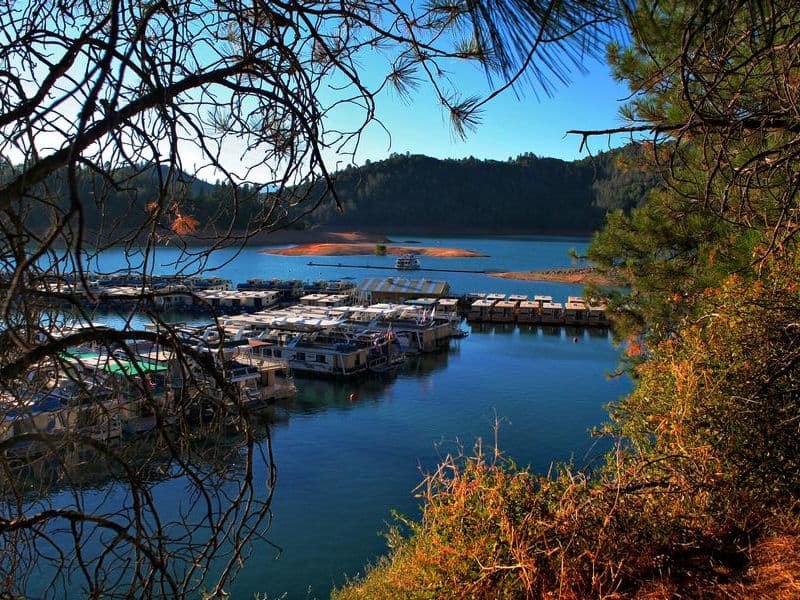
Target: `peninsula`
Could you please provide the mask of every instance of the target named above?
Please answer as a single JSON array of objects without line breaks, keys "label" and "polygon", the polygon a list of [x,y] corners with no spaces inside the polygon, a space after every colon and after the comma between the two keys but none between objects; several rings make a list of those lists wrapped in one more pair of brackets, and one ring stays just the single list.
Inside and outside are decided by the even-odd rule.
[{"label": "peninsula", "polygon": [[613,278],[600,273],[595,267],[568,267],[562,268],[516,272],[498,272],[490,273],[490,276],[498,278],[531,281],[544,281],[575,284],[589,284],[607,287],[619,287],[620,283]]}]

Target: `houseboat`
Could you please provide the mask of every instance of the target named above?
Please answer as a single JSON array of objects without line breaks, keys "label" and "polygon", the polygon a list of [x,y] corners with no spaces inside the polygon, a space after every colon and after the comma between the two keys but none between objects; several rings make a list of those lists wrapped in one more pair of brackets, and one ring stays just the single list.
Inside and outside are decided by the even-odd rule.
[{"label": "houseboat", "polygon": [[395,265],[396,269],[401,270],[416,270],[420,269],[420,261],[417,255],[412,253],[399,256],[396,260]]},{"label": "houseboat", "polygon": [[395,338],[402,352],[412,354],[434,352],[448,346],[450,338],[461,337],[458,333],[460,319],[456,316],[435,313],[435,305],[429,309],[424,306],[378,303],[365,307],[350,307],[342,316],[344,326],[353,332],[365,328],[391,333]]},{"label": "houseboat", "polygon": [[405,360],[395,336],[388,332],[362,325],[356,328],[348,327],[342,315],[352,307],[324,307],[296,305],[283,309],[230,317],[222,322],[227,336],[251,344],[253,357],[285,360],[292,372],[298,375],[312,375],[345,378],[393,370]]},{"label": "houseboat", "polygon": [[264,359],[281,359],[286,361],[293,372],[298,374],[338,378],[350,378],[369,374],[390,372],[400,366],[404,360],[404,354],[400,352],[392,335],[379,331],[364,330],[352,333],[341,327],[321,327],[309,330],[298,328],[296,323],[273,324],[271,328],[260,333],[250,339],[254,357]]},{"label": "houseboat", "polygon": [[108,441],[122,436],[122,423],[119,410],[120,402],[111,389],[95,386],[88,392],[84,389],[79,395],[57,385],[49,389],[36,392],[21,391],[13,396],[7,395],[0,397],[0,438],[7,454],[15,456],[35,456],[51,450],[51,442],[30,434],[63,436],[71,433],[81,437]]},{"label": "houseboat", "polygon": [[[113,396],[114,416],[118,418],[122,434],[133,435],[154,430],[159,423],[170,424],[176,421],[173,409],[172,396],[168,385],[169,365],[165,362],[137,356],[133,361],[129,353],[136,354],[135,346],[125,351],[118,349],[110,353],[102,351],[72,352],[63,356],[65,376],[60,384],[62,388],[73,388],[76,396],[82,393],[91,395],[90,404],[96,404],[96,393],[88,391],[97,388],[109,390]],[[111,405],[111,398],[106,403],[106,413]]]}]

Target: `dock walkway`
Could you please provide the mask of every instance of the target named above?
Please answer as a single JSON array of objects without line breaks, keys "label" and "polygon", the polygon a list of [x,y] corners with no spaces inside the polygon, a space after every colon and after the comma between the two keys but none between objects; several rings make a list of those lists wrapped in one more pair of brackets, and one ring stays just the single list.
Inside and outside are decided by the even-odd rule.
[{"label": "dock walkway", "polygon": [[[337,263],[319,263],[311,261],[306,264],[309,266],[326,267],[343,268],[373,269],[399,271],[395,266],[364,265]],[[413,270],[417,271],[462,273],[487,274],[493,271],[482,270],[460,269],[434,268],[426,267],[421,267]]]}]

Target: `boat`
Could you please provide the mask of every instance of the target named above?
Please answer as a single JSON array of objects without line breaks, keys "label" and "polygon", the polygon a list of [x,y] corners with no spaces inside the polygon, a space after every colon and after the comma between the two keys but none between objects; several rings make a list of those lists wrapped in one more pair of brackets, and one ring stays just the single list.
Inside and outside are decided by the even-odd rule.
[{"label": "boat", "polygon": [[395,267],[399,270],[416,270],[420,269],[420,263],[419,259],[417,255],[412,253],[399,256],[396,260]]},{"label": "boat", "polygon": [[312,331],[299,331],[290,326],[267,330],[250,339],[250,343],[255,345],[254,354],[266,358],[280,358],[286,360],[292,371],[302,375],[307,375],[340,378],[348,378],[361,376],[371,373],[384,373],[395,370],[404,362],[405,356],[394,343],[391,336],[387,336],[385,332],[364,330],[357,332],[349,332],[339,327],[320,328]]},{"label": "boat", "polygon": [[112,389],[98,385],[91,386],[78,392],[58,386],[38,391],[17,390],[14,395],[6,394],[0,395],[0,441],[6,454],[14,456],[40,456],[52,451],[52,444],[62,437],[71,434],[75,435],[75,440],[90,438],[101,441],[108,441],[122,436],[122,421],[120,417],[120,401]]}]

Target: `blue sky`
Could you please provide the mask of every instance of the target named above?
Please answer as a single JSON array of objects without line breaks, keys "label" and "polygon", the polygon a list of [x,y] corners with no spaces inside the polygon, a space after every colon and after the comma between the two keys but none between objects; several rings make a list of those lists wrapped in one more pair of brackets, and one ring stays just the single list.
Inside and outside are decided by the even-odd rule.
[{"label": "blue sky", "polygon": [[[585,150],[579,154],[580,136],[564,134],[568,129],[602,129],[623,125],[618,110],[628,94],[626,86],[613,80],[606,64],[593,60],[586,65],[587,73],[572,73],[572,84],[558,86],[552,97],[536,93],[528,86],[522,89],[519,98],[511,89],[493,100],[484,113],[481,125],[464,140],[455,137],[432,93],[423,86],[414,95],[411,101],[403,101],[391,92],[384,92],[377,98],[377,114],[391,134],[391,138],[377,125],[371,126],[362,140],[356,163],[361,164],[367,159],[374,161],[386,158],[391,152],[421,154],[442,158],[460,158],[470,156],[501,160],[527,152],[569,160],[588,155]],[[459,70],[452,77],[467,95],[488,90],[484,73],[477,68],[470,66]],[[607,136],[598,136],[590,142],[590,151],[596,152],[624,144],[628,138],[620,137],[610,141]]]}]

